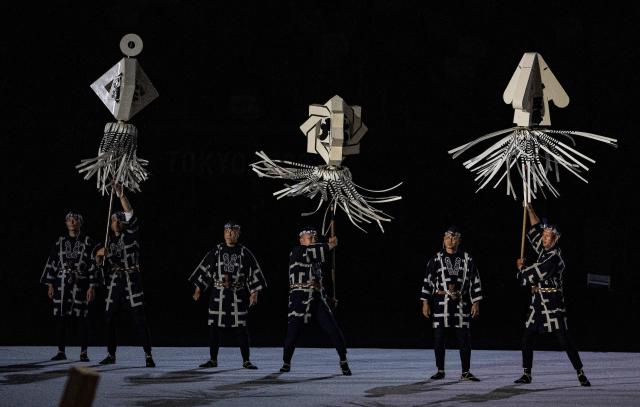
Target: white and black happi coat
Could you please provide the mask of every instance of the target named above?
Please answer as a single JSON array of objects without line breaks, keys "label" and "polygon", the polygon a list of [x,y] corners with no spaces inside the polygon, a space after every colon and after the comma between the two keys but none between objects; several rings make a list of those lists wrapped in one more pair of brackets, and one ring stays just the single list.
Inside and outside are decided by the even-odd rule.
[{"label": "white and black happi coat", "polygon": [[58,316],[72,315],[86,318],[88,311],[86,296],[87,290],[97,284],[96,267],[92,257],[92,252],[94,245],[92,238],[81,233],[78,237],[60,236],[52,248],[40,280],[44,284],[53,284],[54,288],[53,307],[53,315]]},{"label": "white and black happi coat", "polygon": [[288,319],[297,318],[304,318],[304,323],[308,323],[312,315],[310,311],[312,301],[320,301],[319,306],[325,307],[331,313],[330,309],[327,303],[324,291],[322,287],[322,265],[327,259],[330,250],[328,244],[324,243],[317,243],[307,246],[300,245],[293,248],[290,254],[289,269],[289,281],[290,285],[288,311]]},{"label": "white and black happi coat", "polygon": [[211,286],[208,325],[214,324],[224,328],[246,326],[249,306],[249,298],[251,293],[260,291],[266,287],[266,280],[255,257],[248,248],[240,244],[230,247],[225,244],[220,244],[213,250],[208,252],[189,278],[190,282],[204,291]]},{"label": "white and black happi coat", "polygon": [[142,284],[142,279],[139,265],[140,257],[139,232],[138,217],[134,214],[125,213],[128,223],[120,235],[111,237],[108,247],[108,252],[106,257],[104,275],[104,283],[108,291],[106,301],[105,309],[107,317],[117,310],[139,307],[144,305],[144,294]]},{"label": "white and black happi coat", "polygon": [[[420,299],[429,301],[432,308],[432,324],[434,328],[442,327],[469,328],[470,324],[470,315],[471,305],[483,298],[480,276],[474,261],[468,253],[460,251],[449,255],[445,250],[439,252],[428,261]],[[442,294],[447,291],[455,295]]]},{"label": "white and black happi coat", "polygon": [[544,249],[542,242],[542,234],[543,228],[541,224],[536,224],[529,230],[527,236],[538,257],[536,262],[518,271],[517,276],[523,286],[541,288],[536,292],[532,291],[532,297],[527,319],[525,323],[526,328],[539,332],[551,332],[561,329],[568,329],[563,291],[563,277],[565,265],[560,248],[556,245],[549,250]]}]

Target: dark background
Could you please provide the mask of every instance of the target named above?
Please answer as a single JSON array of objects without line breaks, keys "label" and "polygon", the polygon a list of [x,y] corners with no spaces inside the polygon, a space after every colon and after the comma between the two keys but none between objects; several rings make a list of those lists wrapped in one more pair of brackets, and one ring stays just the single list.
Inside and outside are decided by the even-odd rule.
[{"label": "dark background", "polygon": [[[73,167],[82,159],[95,156],[105,123],[114,119],[88,86],[120,59],[119,40],[130,31],[142,36],[145,48],[137,58],[161,96],[131,120],[139,129],[138,155],[149,160],[152,174],[140,194],[128,194],[141,222],[142,263],[150,323],[155,346],[206,344],[206,301],[193,302],[187,278],[209,248],[222,240],[224,220],[235,217],[243,226],[241,241],[257,255],[269,283],[250,319],[254,346],[281,346],[286,327],[288,254],[300,225],[321,220],[299,217],[317,204],[303,198],[276,200],[272,195],[283,182],[258,178],[249,167],[259,149],[276,158],[319,164],[322,158],[305,153],[307,141],[297,127],[306,120],[308,104],[325,102],[335,94],[363,107],[363,120],[369,128],[358,155],[345,160],[359,185],[383,189],[403,180],[402,201],[380,206],[396,218],[382,233],[373,226],[363,235],[338,214],[337,286],[340,303],[336,315],[351,347],[431,347],[431,326],[421,317],[419,294],[427,258],[439,250],[444,229],[453,222],[464,230],[463,248],[476,256],[486,294],[480,316],[472,330],[475,348],[518,349],[530,295],[515,281],[515,259],[519,255],[521,207],[500,189],[477,192],[472,175],[446,151],[489,132],[512,126],[513,109],[502,102],[502,94],[524,51],[539,51],[572,99],[567,109],[550,108],[555,129],[583,130],[620,139],[617,151],[594,141],[579,139],[578,149],[598,160],[587,173],[588,185],[563,171],[559,198],[535,202],[539,214],[559,223],[568,268],[565,282],[570,328],[580,350],[639,351],[638,341],[627,332],[639,323],[637,254],[638,212],[633,194],[638,181],[637,91],[638,87],[637,4],[588,6],[583,2],[520,2],[513,9],[497,1],[447,2],[350,1],[255,3],[243,1],[186,3],[149,1],[93,4],[3,5],[0,87],[3,239],[0,269],[1,345],[53,345],[53,321],[45,287],[38,283],[51,244],[64,229],[64,214],[73,207],[85,214],[87,232],[97,240],[103,239],[109,199],[98,194],[93,180],[85,182]],[[92,345],[103,345],[102,293],[92,308]],[[587,272],[612,276],[612,290],[587,288]],[[318,346],[330,344],[316,328],[309,328],[300,344]],[[555,346],[552,337],[539,346]],[[123,332],[122,344],[134,340]]]}]

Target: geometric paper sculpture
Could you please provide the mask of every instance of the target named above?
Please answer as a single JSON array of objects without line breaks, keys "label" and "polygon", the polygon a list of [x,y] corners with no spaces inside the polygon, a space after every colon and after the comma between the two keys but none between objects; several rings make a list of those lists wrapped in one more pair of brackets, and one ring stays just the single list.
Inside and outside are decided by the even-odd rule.
[{"label": "geometric paper sculpture", "polygon": [[140,53],[143,47],[142,40],[136,34],[127,34],[121,39],[120,47],[125,57],[94,82],[91,87],[118,122],[107,123],[104,130],[104,134],[96,157],[82,160],[76,167],[80,173],[85,173],[84,180],[96,175],[98,188],[104,195],[113,182],[121,184],[130,190],[135,191],[140,191],[140,183],[148,178],[148,173],[145,167],[149,162],[137,157],[137,130],[134,125],[126,122],[155,99],[158,93],[134,57]]},{"label": "geometric paper sculpture", "polygon": [[529,203],[540,194],[546,197],[545,189],[556,197],[560,194],[551,181],[559,182],[559,168],[564,168],[583,181],[588,182],[580,173],[588,170],[587,163],[596,163],[593,159],[575,149],[577,136],[601,142],[617,147],[617,139],[579,131],[553,130],[549,128],[551,124],[549,108],[549,101],[560,107],[566,107],[570,101],[568,96],[539,53],[525,53],[504,92],[503,98],[506,104],[511,104],[514,110],[514,123],[518,126],[491,133],[449,151],[451,155],[455,158],[483,141],[499,137],[498,141],[478,155],[464,162],[464,166],[476,175],[475,179],[479,184],[478,191],[495,180],[494,189],[504,180],[506,184],[506,194],[518,199],[511,174],[514,169],[519,176],[522,186],[522,193],[525,204]]},{"label": "geometric paper sculpture", "polygon": [[328,214],[335,215],[337,208],[341,209],[355,226],[364,231],[360,224],[375,222],[384,233],[382,222],[388,222],[393,218],[372,205],[400,200],[401,196],[370,196],[370,194],[384,193],[393,190],[402,184],[383,190],[371,190],[362,187],[353,182],[350,170],[341,164],[346,156],[359,153],[360,142],[367,130],[361,118],[361,106],[349,106],[340,96],[335,96],[323,105],[310,105],[308,119],[299,127],[307,139],[307,152],[319,154],[327,164],[318,166],[271,159],[262,151],[255,153],[261,160],[251,164],[252,170],[262,177],[290,180],[295,182],[274,193],[277,198],[301,196],[319,200],[316,211],[301,214],[307,216],[318,212],[326,204],[322,225],[324,234],[329,223]]}]

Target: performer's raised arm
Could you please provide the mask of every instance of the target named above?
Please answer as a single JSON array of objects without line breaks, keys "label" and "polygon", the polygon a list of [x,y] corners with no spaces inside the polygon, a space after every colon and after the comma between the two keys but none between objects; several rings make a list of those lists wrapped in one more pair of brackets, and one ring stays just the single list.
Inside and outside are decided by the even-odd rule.
[{"label": "performer's raised arm", "polygon": [[123,211],[128,214],[132,214],[133,213],[133,209],[128,199],[124,193],[123,185],[119,184],[115,184],[114,186],[116,191],[116,195],[119,197]]},{"label": "performer's raised arm", "polygon": [[529,221],[532,227],[533,226],[534,226],[541,222],[537,215],[534,209],[530,204],[527,205],[527,210],[529,217]]},{"label": "performer's raised arm", "polygon": [[[530,202],[526,207],[531,227],[527,233],[527,238],[536,254],[540,254],[542,247],[542,243],[541,238],[542,234],[542,230],[540,226],[541,222]],[[524,268],[525,261],[524,257],[517,260],[517,265],[518,269]]]}]

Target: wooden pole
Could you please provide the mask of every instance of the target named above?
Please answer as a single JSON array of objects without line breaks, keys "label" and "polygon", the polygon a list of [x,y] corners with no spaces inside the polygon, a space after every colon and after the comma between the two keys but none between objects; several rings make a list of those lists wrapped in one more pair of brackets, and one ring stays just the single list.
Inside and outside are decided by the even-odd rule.
[{"label": "wooden pole", "polygon": [[[337,247],[334,247],[332,251],[332,263],[331,276],[333,287],[333,297],[337,306],[337,302],[336,279],[336,251]],[[330,225],[331,237],[335,237],[335,213],[331,221]]]},{"label": "wooden pole", "polygon": [[530,176],[528,165],[522,163],[523,190],[523,215],[522,226],[521,243],[520,258],[523,259],[525,251],[525,242],[526,228],[527,214],[528,202],[530,202],[529,190],[528,185],[529,185],[528,181]]},{"label": "wooden pole", "polygon": [[527,217],[527,209],[526,202],[523,202],[523,213],[522,228],[521,243],[520,258],[524,258],[525,244],[526,225]]},{"label": "wooden pole", "polygon": [[104,243],[105,252],[107,249],[108,243],[109,233],[111,218],[111,214],[113,203],[113,199],[115,186],[112,186],[110,195],[109,206],[107,221]]}]

